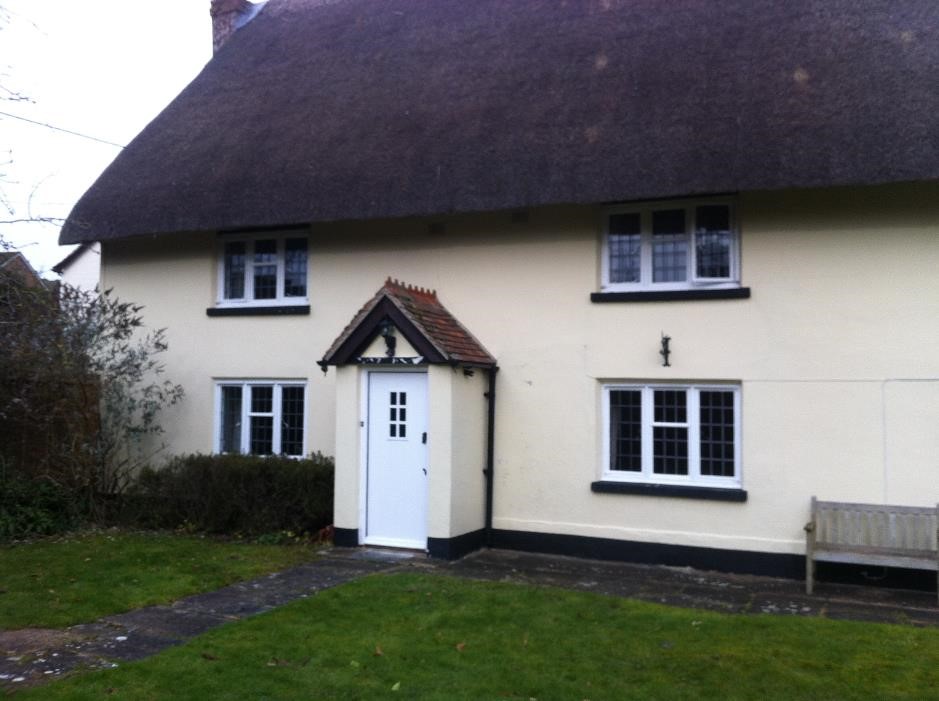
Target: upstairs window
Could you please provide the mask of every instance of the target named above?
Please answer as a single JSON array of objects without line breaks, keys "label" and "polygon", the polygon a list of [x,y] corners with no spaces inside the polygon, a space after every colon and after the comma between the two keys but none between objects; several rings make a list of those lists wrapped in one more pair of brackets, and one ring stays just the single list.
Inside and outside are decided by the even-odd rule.
[{"label": "upstairs window", "polygon": [[278,305],[307,304],[307,236],[272,233],[254,236],[223,237],[221,243],[219,306],[250,305]]},{"label": "upstairs window", "polygon": [[607,291],[678,290],[705,288],[739,287],[739,246],[732,205],[726,201],[709,201],[688,204],[668,203],[630,207],[617,207],[606,211],[604,218],[602,261],[602,289]]}]

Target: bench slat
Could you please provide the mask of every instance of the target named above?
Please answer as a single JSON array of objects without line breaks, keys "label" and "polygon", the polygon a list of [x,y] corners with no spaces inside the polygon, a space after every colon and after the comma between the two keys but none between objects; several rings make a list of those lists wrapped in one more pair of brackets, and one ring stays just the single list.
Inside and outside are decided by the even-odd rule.
[{"label": "bench slat", "polygon": [[866,565],[932,570],[939,572],[939,507],[918,507],[840,502],[823,502],[811,497],[811,520],[806,529],[806,592],[813,593],[815,560]]}]

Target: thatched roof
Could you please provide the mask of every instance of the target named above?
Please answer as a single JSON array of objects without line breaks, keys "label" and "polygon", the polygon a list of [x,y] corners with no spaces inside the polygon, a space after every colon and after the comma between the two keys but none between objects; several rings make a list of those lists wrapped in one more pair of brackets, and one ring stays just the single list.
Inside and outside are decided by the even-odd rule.
[{"label": "thatched roof", "polygon": [[268,226],[335,220],[413,216],[763,189],[939,179],[939,2],[928,0],[342,0],[271,0],[259,15],[235,34],[191,84],[125,149],[77,204],[61,233],[62,244],[162,232]]}]

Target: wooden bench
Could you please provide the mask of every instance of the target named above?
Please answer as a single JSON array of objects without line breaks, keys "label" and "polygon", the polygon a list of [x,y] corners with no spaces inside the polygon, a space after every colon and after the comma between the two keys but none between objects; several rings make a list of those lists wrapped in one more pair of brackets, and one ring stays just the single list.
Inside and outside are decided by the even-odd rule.
[{"label": "wooden bench", "polygon": [[821,561],[939,571],[939,507],[915,507],[818,501],[813,495],[811,502],[811,520],[806,526],[806,590],[809,595],[813,592],[816,561]]}]

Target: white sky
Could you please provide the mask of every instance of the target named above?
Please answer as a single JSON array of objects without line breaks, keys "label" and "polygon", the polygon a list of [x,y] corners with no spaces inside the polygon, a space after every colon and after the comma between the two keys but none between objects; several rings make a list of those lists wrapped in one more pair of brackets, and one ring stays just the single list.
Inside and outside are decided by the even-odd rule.
[{"label": "white sky", "polygon": [[[0,85],[27,95],[33,102],[8,101],[0,94],[0,111],[119,144],[126,144],[194,78],[211,55],[211,26],[208,0],[161,0],[152,3],[135,0],[0,0]],[[0,202],[0,221],[36,216],[66,217],[74,203],[118,153],[118,148],[0,115],[0,196],[14,209],[11,215]],[[27,223],[0,226],[0,236],[21,249],[36,269],[48,277],[55,277],[50,268],[75,248],[57,246],[58,225]]]}]

